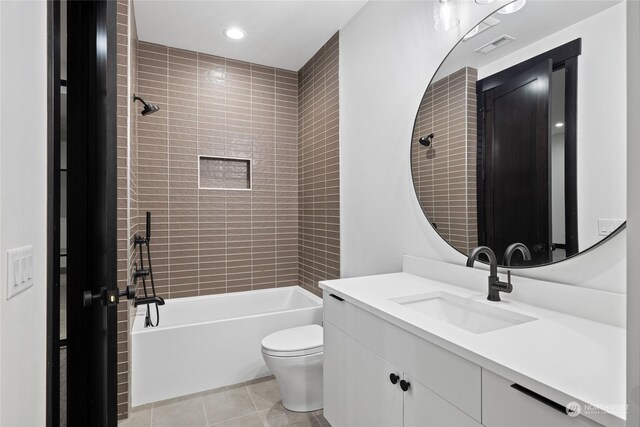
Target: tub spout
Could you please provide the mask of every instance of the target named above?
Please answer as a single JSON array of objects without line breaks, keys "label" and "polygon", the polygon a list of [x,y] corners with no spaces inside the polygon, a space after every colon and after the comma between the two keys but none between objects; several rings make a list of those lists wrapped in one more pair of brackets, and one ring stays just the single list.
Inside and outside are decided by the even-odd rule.
[{"label": "tub spout", "polygon": [[158,296],[154,296],[152,297],[136,298],[134,301],[134,306],[137,307],[138,305],[151,304],[155,303],[156,304],[160,306],[165,304],[165,302],[163,298]]}]

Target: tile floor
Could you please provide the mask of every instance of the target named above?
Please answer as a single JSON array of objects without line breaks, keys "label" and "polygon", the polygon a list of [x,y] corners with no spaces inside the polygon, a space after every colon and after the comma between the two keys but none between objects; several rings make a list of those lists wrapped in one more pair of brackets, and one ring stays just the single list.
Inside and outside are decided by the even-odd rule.
[{"label": "tile floor", "polygon": [[282,406],[277,383],[273,376],[249,382],[143,406],[132,410],[129,419],[120,422],[118,427],[207,427],[211,426],[222,427],[284,427],[288,426],[303,427],[330,427],[329,423],[324,418],[321,410],[311,413],[299,413],[288,411]]}]

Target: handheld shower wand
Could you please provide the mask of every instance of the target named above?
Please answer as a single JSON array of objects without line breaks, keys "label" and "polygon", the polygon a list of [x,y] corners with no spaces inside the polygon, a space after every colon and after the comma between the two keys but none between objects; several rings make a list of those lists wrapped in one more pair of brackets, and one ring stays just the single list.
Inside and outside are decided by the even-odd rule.
[{"label": "handheld shower wand", "polygon": [[[135,244],[139,246],[140,260],[140,267],[135,269],[134,274],[134,281],[137,281],[138,277],[142,277],[144,297],[135,299],[134,306],[142,304],[146,304],[145,327],[153,327],[159,325],[159,306],[165,304],[164,299],[156,295],[155,287],[152,269],[150,252],[151,226],[151,212],[146,212],[146,237],[135,234]],[[150,304],[155,304],[156,314],[156,320],[155,324],[152,322],[150,314]],[[149,296],[146,285],[146,276],[150,277],[152,295]],[[144,269],[143,244],[146,248],[147,254],[148,267]]]}]

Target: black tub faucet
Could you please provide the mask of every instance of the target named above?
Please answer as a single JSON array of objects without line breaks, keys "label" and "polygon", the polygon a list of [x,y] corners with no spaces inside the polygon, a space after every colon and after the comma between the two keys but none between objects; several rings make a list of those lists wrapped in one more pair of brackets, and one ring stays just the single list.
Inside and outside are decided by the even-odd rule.
[{"label": "black tub faucet", "polygon": [[493,250],[486,246],[480,246],[473,249],[470,254],[466,263],[467,267],[473,267],[474,264],[479,255],[484,254],[489,258],[490,268],[490,274],[488,280],[488,293],[487,300],[497,302],[501,301],[499,293],[502,292],[511,293],[513,288],[511,282],[510,270],[507,272],[508,276],[508,282],[500,282],[497,272],[497,259]]},{"label": "black tub faucet", "polygon": [[531,253],[525,245],[521,243],[512,243],[506,250],[504,254],[504,265],[508,268],[511,264],[511,259],[513,255],[516,250],[520,251],[523,256],[524,261],[531,261]]}]

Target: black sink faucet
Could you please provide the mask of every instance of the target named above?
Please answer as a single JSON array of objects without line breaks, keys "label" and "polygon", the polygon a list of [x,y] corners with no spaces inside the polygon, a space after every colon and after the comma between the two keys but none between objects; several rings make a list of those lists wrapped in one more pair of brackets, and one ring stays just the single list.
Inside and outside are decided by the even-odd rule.
[{"label": "black sink faucet", "polygon": [[504,265],[508,268],[511,264],[511,259],[513,255],[516,250],[520,251],[523,256],[524,261],[531,261],[531,253],[525,245],[521,243],[512,243],[506,250],[504,254]]},{"label": "black sink faucet", "polygon": [[488,280],[488,293],[487,300],[497,302],[501,301],[499,292],[511,293],[513,288],[511,282],[510,271],[507,272],[508,276],[508,282],[500,282],[497,272],[497,259],[494,252],[488,246],[479,246],[472,250],[468,258],[466,265],[469,267],[473,267],[474,263],[480,254],[484,254],[489,258],[490,268],[490,274]]}]

